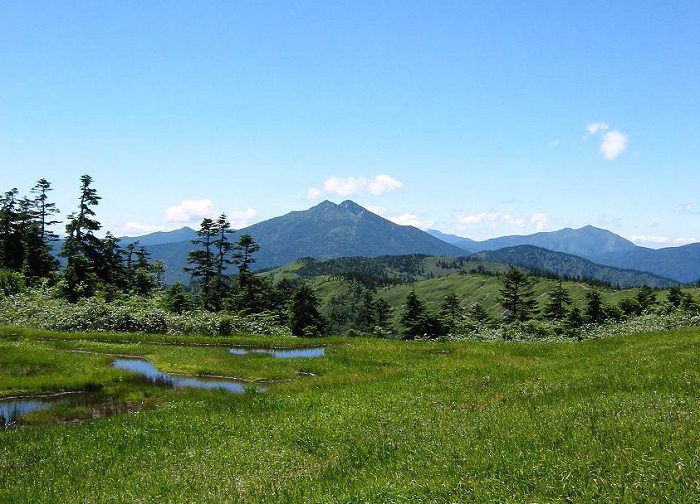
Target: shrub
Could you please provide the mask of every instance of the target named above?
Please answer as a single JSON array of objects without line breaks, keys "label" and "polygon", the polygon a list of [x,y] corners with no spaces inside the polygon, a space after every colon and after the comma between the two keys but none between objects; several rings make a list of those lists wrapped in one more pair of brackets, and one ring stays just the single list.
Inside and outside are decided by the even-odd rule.
[{"label": "shrub", "polygon": [[96,298],[88,298],[72,304],[60,299],[53,298],[49,289],[18,294],[0,299],[0,325],[19,326],[40,329],[74,332],[108,331],[113,332],[137,332],[167,334],[229,335],[236,333],[248,333],[285,336],[290,334],[289,330],[276,315],[268,312],[243,316],[233,313],[214,313],[202,310],[187,312],[181,314],[169,312],[161,307],[158,300],[138,297],[110,302]]},{"label": "shrub", "polygon": [[0,268],[0,295],[9,296],[20,293],[25,288],[25,284],[23,276],[20,273]]}]

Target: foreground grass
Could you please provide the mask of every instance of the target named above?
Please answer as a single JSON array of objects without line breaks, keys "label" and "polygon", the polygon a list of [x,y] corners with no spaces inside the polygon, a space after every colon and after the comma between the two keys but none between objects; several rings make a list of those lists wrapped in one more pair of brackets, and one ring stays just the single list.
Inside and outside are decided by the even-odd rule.
[{"label": "foreground grass", "polygon": [[[3,347],[34,355],[25,381],[0,375],[0,389],[34,386],[28,381],[47,373],[53,381],[72,383],[70,377],[60,378],[63,355],[79,368],[94,368],[93,381],[108,383],[115,379],[102,359],[119,346],[182,371],[197,367],[256,378],[260,375],[287,377],[264,393],[231,394],[191,390],[163,392],[157,405],[139,412],[83,423],[0,431],[0,501],[5,502],[619,502],[700,502],[700,330],[683,330],[569,344],[478,344],[336,340],[323,359],[279,361],[263,355],[235,359],[216,348],[177,348],[140,341],[41,341],[36,333],[0,340]],[[66,353],[78,346],[98,354]],[[300,377],[298,371],[314,372],[314,377]]]}]

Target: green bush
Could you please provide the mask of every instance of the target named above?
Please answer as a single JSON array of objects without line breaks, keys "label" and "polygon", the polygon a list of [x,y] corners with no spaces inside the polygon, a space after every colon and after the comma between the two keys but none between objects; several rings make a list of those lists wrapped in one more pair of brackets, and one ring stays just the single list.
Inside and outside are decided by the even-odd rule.
[{"label": "green bush", "polygon": [[159,299],[137,297],[109,302],[96,298],[88,298],[72,304],[64,300],[52,297],[50,290],[11,295],[0,299],[0,325],[72,332],[94,332],[98,331],[121,332],[138,332],[158,334],[176,334],[229,335],[234,333],[272,335],[289,335],[289,330],[276,315],[268,312],[243,316],[232,313],[214,313],[202,310],[180,313],[173,313],[161,307]]},{"label": "green bush", "polygon": [[7,296],[17,294],[24,290],[25,286],[24,278],[20,273],[4,269],[0,269],[0,294]]}]

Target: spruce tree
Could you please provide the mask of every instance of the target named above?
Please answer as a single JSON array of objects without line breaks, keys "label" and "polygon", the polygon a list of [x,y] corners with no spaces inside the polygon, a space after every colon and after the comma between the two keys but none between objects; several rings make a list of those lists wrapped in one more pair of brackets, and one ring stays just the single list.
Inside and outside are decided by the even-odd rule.
[{"label": "spruce tree", "polygon": [[549,300],[544,309],[544,315],[549,319],[559,321],[565,319],[567,315],[568,306],[571,302],[570,296],[567,290],[563,287],[563,283],[560,279],[549,293]]},{"label": "spruce tree", "polygon": [[83,297],[93,296],[97,291],[99,282],[98,271],[104,276],[106,273],[104,269],[100,270],[104,248],[102,241],[94,234],[101,229],[101,224],[95,218],[93,207],[97,206],[101,198],[91,186],[93,179],[88,175],[82,175],[78,212],[69,214],[66,226],[66,236],[60,254],[67,261],[63,276],[65,281],[64,291],[68,300],[74,302]]},{"label": "spruce tree", "polygon": [[427,320],[428,316],[426,308],[422,300],[419,299],[414,290],[412,290],[407,295],[405,300],[403,313],[401,315],[401,323],[404,329],[403,335],[403,339],[413,339],[428,335],[427,332],[428,327]]},{"label": "spruce tree", "polygon": [[59,270],[59,261],[54,257],[52,243],[59,239],[50,227],[60,222],[51,218],[59,211],[54,203],[49,202],[48,193],[52,190],[51,185],[47,180],[42,178],[30,191],[35,195],[33,199],[26,199],[26,211],[28,218],[24,227],[23,235],[24,253],[23,273],[30,284],[41,278],[50,278]]},{"label": "spruce tree", "polygon": [[18,190],[14,188],[0,196],[0,268],[7,269],[13,271],[20,271],[24,258],[24,250],[20,228],[20,213],[18,197]]},{"label": "spruce tree", "polygon": [[307,284],[303,284],[297,288],[292,297],[290,308],[289,324],[292,334],[296,336],[309,336],[320,335],[324,332],[325,322],[318,309],[318,300],[312,288]]},{"label": "spruce tree", "polygon": [[586,322],[595,324],[603,322],[606,317],[601,294],[598,290],[592,290],[587,292],[586,297],[585,320]]},{"label": "spruce tree", "polygon": [[533,317],[537,310],[537,304],[533,287],[534,281],[523,272],[515,268],[512,268],[503,278],[503,285],[500,291],[500,295],[499,302],[505,311],[504,318],[506,322],[525,321]]},{"label": "spruce tree", "polygon": [[217,260],[214,244],[216,234],[216,227],[214,221],[209,218],[204,218],[197,233],[198,239],[192,240],[192,244],[199,246],[200,248],[192,251],[188,254],[187,263],[193,265],[190,267],[184,267],[185,271],[190,273],[192,280],[197,280],[199,283],[199,291],[201,303],[205,309],[216,310],[219,304],[220,299],[216,298],[215,279],[217,271]]},{"label": "spruce tree", "polygon": [[238,267],[238,272],[237,281],[240,294],[240,301],[241,307],[245,310],[254,312],[259,311],[259,306],[260,300],[258,294],[262,287],[261,283],[257,279],[250,269],[256,260],[253,255],[259,251],[260,247],[249,234],[242,234],[235,246],[234,260]]}]

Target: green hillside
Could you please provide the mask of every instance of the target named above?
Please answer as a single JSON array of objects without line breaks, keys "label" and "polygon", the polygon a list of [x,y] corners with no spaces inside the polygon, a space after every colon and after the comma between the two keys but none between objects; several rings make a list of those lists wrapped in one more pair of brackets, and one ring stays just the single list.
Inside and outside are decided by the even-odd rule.
[{"label": "green hillside", "polygon": [[[398,327],[407,295],[413,290],[430,311],[437,312],[446,296],[453,294],[457,296],[461,309],[467,310],[478,302],[494,320],[502,319],[502,309],[498,301],[503,284],[502,277],[511,268],[505,264],[481,261],[475,258],[446,258],[412,255],[371,258],[342,258],[326,261],[305,259],[265,273],[274,281],[304,279],[313,285],[324,313],[332,318],[343,317],[342,311],[354,310],[353,301],[358,304],[363,290],[369,290],[391,306],[393,326]],[[583,311],[586,305],[586,295],[593,290],[600,292],[603,303],[610,306],[617,305],[624,299],[636,297],[640,288],[617,289],[605,284],[575,280],[561,280],[552,276],[539,276],[530,270],[534,283],[533,288],[541,311],[549,299],[549,294],[560,281],[571,297],[571,307],[577,307]],[[665,302],[667,295],[666,290],[658,288],[655,292],[657,303]],[[696,296],[699,289],[684,289]]]}]

